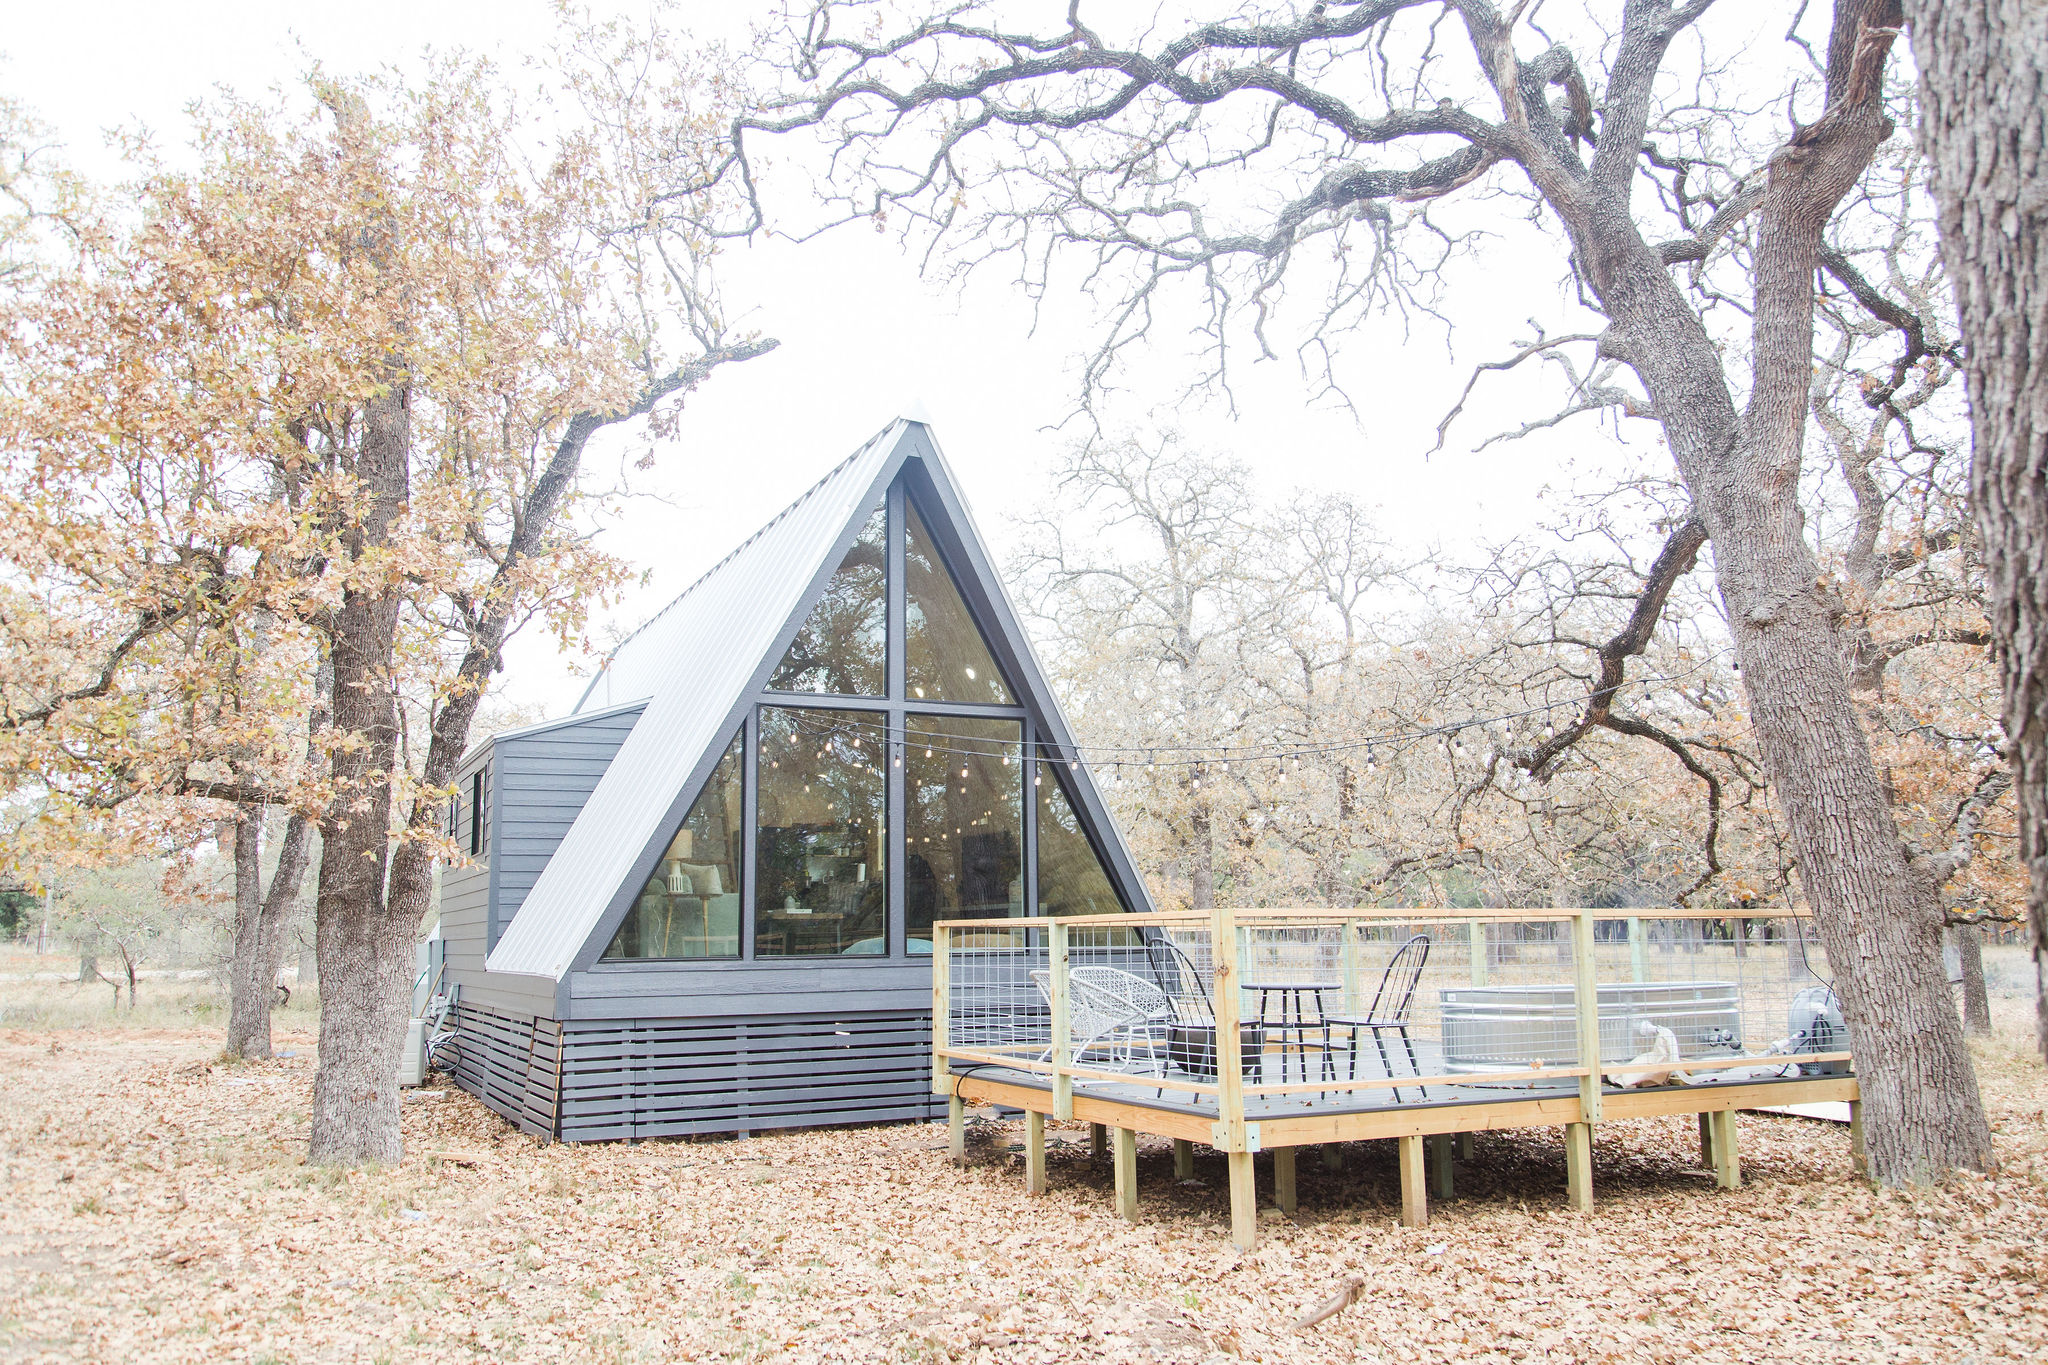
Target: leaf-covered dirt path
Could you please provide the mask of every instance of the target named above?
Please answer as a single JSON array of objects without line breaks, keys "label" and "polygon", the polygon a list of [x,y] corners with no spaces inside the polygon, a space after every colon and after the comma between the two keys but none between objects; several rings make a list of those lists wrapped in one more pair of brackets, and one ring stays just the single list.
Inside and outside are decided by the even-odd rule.
[{"label": "leaf-covered dirt path", "polygon": [[[870,1360],[879,1361],[1950,1361],[2048,1357],[2048,1148],[2041,1067],[2008,1042],[1978,1054],[2004,1165],[1995,1179],[1963,1178],[1936,1192],[1874,1194],[1849,1176],[1845,1129],[1796,1119],[1743,1116],[1744,1190],[1721,1194],[1701,1169],[1690,1119],[1607,1125],[1596,1142],[1596,1214],[1564,1212],[1560,1134],[1486,1135],[1426,1230],[1398,1229],[1392,1152],[1357,1144],[1334,1173],[1305,1153],[1297,1219],[1269,1214],[1260,1248],[1243,1256],[1227,1245],[1220,1158],[1198,1159],[1197,1184],[1175,1187],[1165,1145],[1141,1150],[1141,1223],[1113,1217],[1107,1168],[1091,1167],[1082,1130],[1058,1131],[1049,1197],[1026,1198],[1007,1126],[978,1123],[969,1167],[948,1164],[941,1127],[795,1132],[737,1141],[541,1147],[457,1092],[406,1101],[407,1159],[394,1170],[340,1173],[303,1166],[311,1040],[284,1040],[301,1055],[258,1066],[209,1065],[220,1043],[210,1032],[0,1033],[0,1359],[72,1361]],[[1353,1277],[1365,1282],[1356,1304],[1300,1333],[1290,1325]]]}]

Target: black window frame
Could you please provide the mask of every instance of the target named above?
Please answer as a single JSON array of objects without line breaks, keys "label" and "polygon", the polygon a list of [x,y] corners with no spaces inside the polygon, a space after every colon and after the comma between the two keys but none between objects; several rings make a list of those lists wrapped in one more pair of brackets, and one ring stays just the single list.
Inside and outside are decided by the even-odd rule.
[{"label": "black window frame", "polygon": [[[898,476],[886,491],[887,599],[886,695],[879,697],[774,690],[765,685],[775,666],[769,663],[763,684],[748,697],[741,718],[743,745],[740,957],[713,959],[604,959],[601,952],[592,967],[606,971],[647,971],[687,966],[693,972],[752,967],[862,969],[930,963],[929,953],[909,954],[906,928],[904,741],[907,714],[1018,721],[1022,746],[1023,882],[1027,917],[1036,916],[1039,901],[1036,780],[1050,775],[1078,813],[1086,807],[1059,771],[1060,763],[1040,756],[1054,751],[1054,740],[1038,726],[1012,668],[1006,666],[987,622],[960,585],[966,582],[939,529],[951,526],[951,518],[935,511]],[[885,951],[877,955],[757,956],[756,889],[759,823],[759,765],[763,708],[806,709],[871,714],[887,747],[886,792],[888,901]],[[925,524],[935,553],[985,639],[1013,703],[938,702],[909,696],[906,675],[906,506],[914,504]],[[1134,908],[1111,860],[1084,821],[1083,832],[1126,913]],[[798,630],[817,604],[806,600]],[[874,509],[862,508],[860,526],[864,528]],[[691,791],[684,816],[703,792]],[[673,828],[662,831],[662,847],[675,836]]]}]

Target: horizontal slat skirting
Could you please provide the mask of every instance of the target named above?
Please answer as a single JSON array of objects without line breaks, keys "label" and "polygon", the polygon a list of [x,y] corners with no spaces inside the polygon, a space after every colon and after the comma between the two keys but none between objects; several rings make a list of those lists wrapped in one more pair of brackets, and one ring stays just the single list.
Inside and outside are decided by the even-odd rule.
[{"label": "horizontal slat skirting", "polygon": [[934,1102],[929,1085],[930,1029],[920,1014],[891,1012],[790,1016],[570,1021],[561,1028],[562,1074],[557,1106],[560,1136],[567,1141],[695,1135],[767,1127],[812,1126],[928,1118]]}]

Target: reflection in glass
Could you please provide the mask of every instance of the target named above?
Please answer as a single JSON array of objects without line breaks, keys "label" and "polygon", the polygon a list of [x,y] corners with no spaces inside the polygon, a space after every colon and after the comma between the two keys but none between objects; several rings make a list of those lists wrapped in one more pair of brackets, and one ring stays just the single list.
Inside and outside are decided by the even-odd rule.
[{"label": "reflection in glass", "polygon": [[1125,909],[1113,890],[1111,880],[1081,828],[1070,801],[1049,766],[1041,764],[1037,780],[1037,844],[1039,913],[1045,915],[1076,915],[1120,913]]},{"label": "reflection in glass", "polygon": [[911,715],[906,719],[905,796],[905,891],[907,928],[914,952],[921,941],[929,952],[929,927],[937,919],[1020,917],[1026,913],[1022,888],[1022,794],[1021,723],[1013,721]]},{"label": "reflection in glass", "polygon": [[740,888],[738,865],[742,855],[742,736],[735,735],[604,955],[605,959],[689,959],[738,957],[739,952]]},{"label": "reflection in glass", "polygon": [[886,691],[887,595],[886,511],[878,507],[848,550],[821,598],[768,682],[771,690],[881,697]]},{"label": "reflection in glass", "polygon": [[884,954],[887,913],[885,758],[876,717],[855,712],[764,707],[759,712],[758,801],[754,928],[756,957]]},{"label": "reflection in glass", "polygon": [[1000,674],[985,641],[916,510],[906,498],[907,526],[905,546],[906,596],[906,699],[1012,704],[1012,696]]}]

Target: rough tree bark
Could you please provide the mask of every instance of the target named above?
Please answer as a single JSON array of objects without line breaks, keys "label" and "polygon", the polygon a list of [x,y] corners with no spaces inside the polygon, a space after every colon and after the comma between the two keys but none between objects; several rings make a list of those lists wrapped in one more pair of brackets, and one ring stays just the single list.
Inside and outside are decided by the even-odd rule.
[{"label": "rough tree bark", "polygon": [[[398,717],[390,682],[404,586],[392,580],[367,575],[346,587],[325,631],[332,671],[328,707],[336,732],[356,741],[334,746],[329,765],[335,795],[323,822],[315,932],[323,992],[309,1157],[318,1164],[393,1163],[401,1157],[398,1074],[409,1009],[414,940],[425,909],[387,897],[386,873],[391,854],[392,776],[399,766]],[[408,495],[411,453],[410,389],[394,365],[384,391],[364,405],[362,435],[352,471],[361,503],[339,537],[346,561],[359,566],[387,541]]]},{"label": "rough tree bark", "polygon": [[263,887],[260,832],[264,813],[261,806],[242,806],[232,824],[235,871],[236,937],[230,969],[230,1010],[225,1049],[229,1057],[268,1059],[272,1054],[270,1017],[287,942],[287,922],[310,859],[311,825],[298,814],[289,817],[268,891]]},{"label": "rough tree bark", "polygon": [[1920,145],[1929,159],[1945,263],[1957,294],[1973,433],[1972,491],[1989,578],[1993,632],[2003,688],[2007,757],[2016,778],[2021,860],[2030,873],[2027,909],[2036,972],[2038,1045],[2048,1054],[2048,248],[2048,164],[2048,12],[2038,0],[1909,0],[1905,5],[1920,77]]}]

